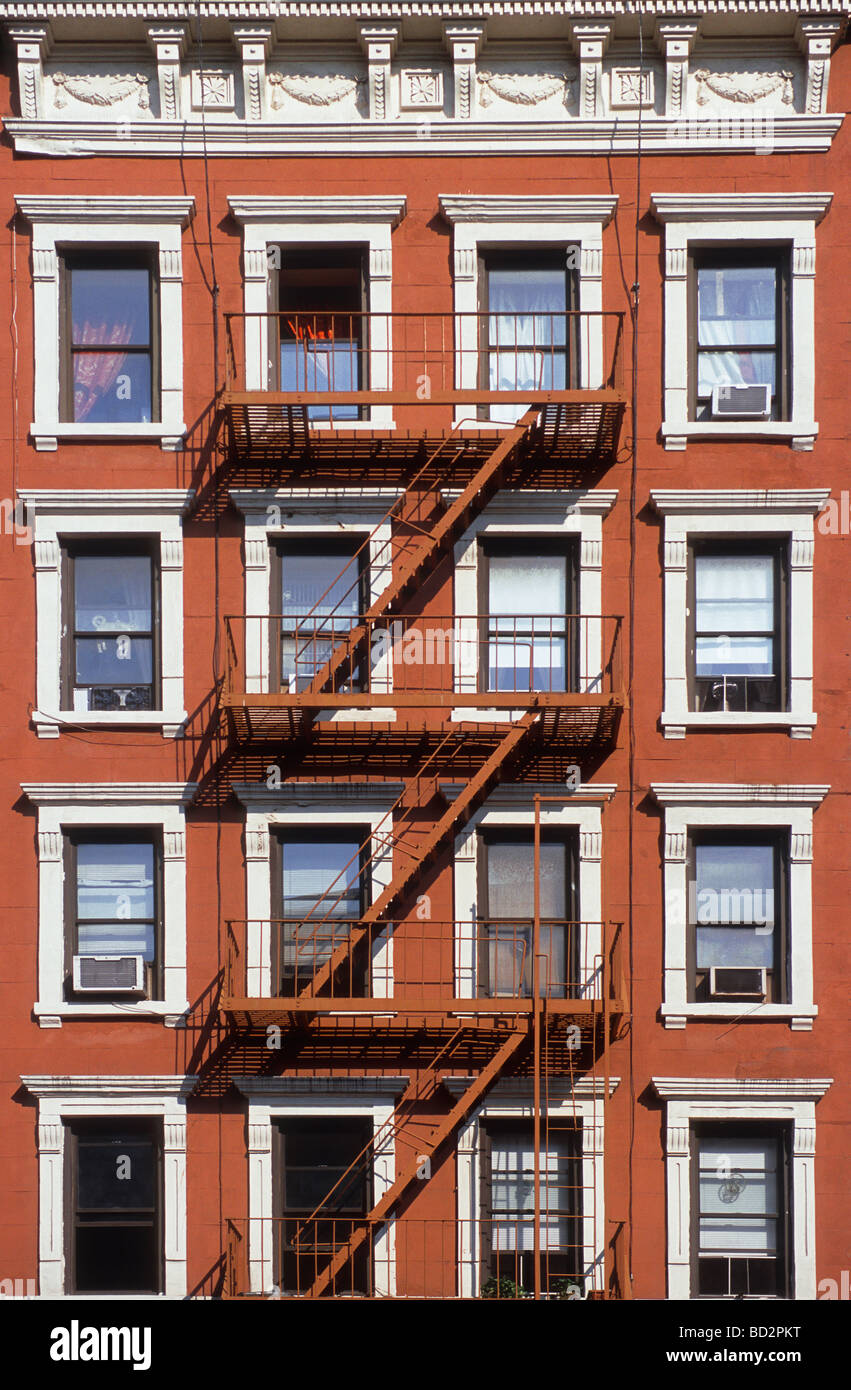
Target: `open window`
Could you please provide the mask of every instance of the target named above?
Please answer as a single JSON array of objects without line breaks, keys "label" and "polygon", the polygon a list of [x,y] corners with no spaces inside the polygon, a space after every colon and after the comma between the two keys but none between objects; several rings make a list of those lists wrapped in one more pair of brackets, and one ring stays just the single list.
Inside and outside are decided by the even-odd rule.
[{"label": "open window", "polygon": [[[307,986],[340,946],[346,944],[353,924],[360,920],[369,899],[365,844],[369,833],[365,827],[351,827],[342,831],[289,830],[274,839],[272,850],[273,904],[277,898],[279,929],[273,942],[272,975],[282,996],[294,996]],[[366,943],[362,943],[354,953],[349,953],[334,976],[333,993],[345,997],[361,997],[367,992],[368,954]]]},{"label": "open window", "polygon": [[60,419],[64,422],[95,425],[151,423],[160,419],[160,387],[158,279],[150,249],[122,248],[70,249],[62,253],[60,333]]},{"label": "open window", "polygon": [[695,542],[691,548],[690,599],[688,604],[691,698],[694,711],[747,712],[783,711],[787,708],[788,630],[787,572],[788,544],[773,543],[727,542]]},{"label": "open window", "polygon": [[[270,664],[274,689],[295,693],[306,689],[328,661],[336,646],[345,640],[369,604],[368,550],[359,537],[340,541],[320,538],[306,542],[282,542],[272,552],[271,579],[271,612],[281,616],[272,622],[272,650]],[[363,689],[365,671],[358,669],[350,672],[345,689]]]},{"label": "open window", "polygon": [[134,711],[160,708],[160,644],[159,566],[150,545],[125,541],[107,543],[82,541],[67,544],[63,551],[63,629],[62,708],[77,711]]},{"label": "open window", "polygon": [[787,1126],[756,1124],[695,1124],[692,1165],[692,1296],[712,1298],[787,1298],[792,1285],[789,1180],[789,1131]]},{"label": "open window", "polygon": [[[483,1127],[484,1147],[482,1173],[482,1297],[528,1296],[535,1288],[535,1168],[533,1135],[531,1125],[509,1120],[488,1120]],[[540,1191],[539,1261],[542,1291],[551,1296],[569,1296],[572,1287],[581,1290],[583,1264],[581,1134],[577,1129],[561,1129],[548,1125],[541,1144],[539,1177]]]},{"label": "open window", "polygon": [[691,267],[690,342],[690,419],[695,420],[786,420],[790,419],[789,356],[789,249],[765,248],[737,248],[705,248],[693,250]]},{"label": "open window", "polygon": [[[278,275],[279,389],[284,392],[354,392],[368,389],[368,285],[363,247],[327,244],[317,248],[285,246]],[[357,404],[335,404],[308,407],[308,420],[341,422],[363,418],[363,410]]]},{"label": "open window", "polygon": [[113,1118],[105,1120],[86,1119],[69,1122],[66,1146],[67,1186],[70,1196],[70,1220],[66,1224],[66,1292],[74,1294],[135,1293],[159,1294],[163,1289],[162,1214],[162,1120]]},{"label": "open window", "polygon": [[[535,862],[533,833],[522,829],[485,832],[480,839],[480,900],[486,908],[478,930],[480,992],[489,997],[531,997],[533,990],[533,932],[535,913]],[[578,847],[576,835],[546,832],[541,835],[539,880],[540,934],[539,994],[548,998],[573,997],[579,982],[578,875]]]},{"label": "open window", "polygon": [[[305,1293],[331,1261],[336,1250],[345,1244],[372,1206],[372,1154],[373,1123],[370,1117],[339,1116],[317,1119],[295,1118],[280,1121],[277,1130],[279,1180],[275,1194],[278,1235],[276,1256],[279,1290],[292,1294]],[[370,1244],[367,1240],[337,1273],[332,1286],[335,1295],[370,1293]]]},{"label": "open window", "polygon": [[66,998],[80,1002],[157,999],[163,996],[162,949],[162,839],[154,833],[135,829],[126,833],[82,830],[67,833],[65,842],[66,932]]},{"label": "open window", "polygon": [[480,610],[483,616],[481,688],[485,690],[562,692],[579,689],[580,632],[577,619],[579,586],[578,545],[537,537],[528,541],[484,540],[482,547]]},{"label": "open window", "polygon": [[788,998],[787,942],[788,938],[788,835],[757,831],[700,831],[690,836],[689,937],[691,999],[739,1001],[742,1007],[765,1002],[784,1004]]},{"label": "open window", "polygon": [[[535,247],[512,250],[481,250],[479,255],[480,389],[506,391],[575,389],[580,379],[578,320],[569,313],[578,307],[577,247],[562,247],[553,249]],[[529,407],[523,404],[506,403],[480,407],[481,417],[504,422],[516,421]]]}]

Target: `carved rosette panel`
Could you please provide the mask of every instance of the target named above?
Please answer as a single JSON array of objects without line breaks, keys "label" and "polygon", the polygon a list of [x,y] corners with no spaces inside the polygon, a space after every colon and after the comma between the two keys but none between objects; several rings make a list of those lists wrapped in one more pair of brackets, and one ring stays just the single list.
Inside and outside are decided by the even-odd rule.
[{"label": "carved rosette panel", "polygon": [[794,75],[791,70],[768,72],[753,70],[733,72],[713,72],[702,68],[694,71],[693,76],[697,88],[696,101],[698,106],[713,105],[713,97],[727,103],[742,105],[753,105],[775,98],[781,106],[794,107]]},{"label": "carved rosette panel", "polygon": [[70,101],[94,107],[111,107],[133,97],[140,112],[150,110],[149,77],[142,73],[71,73],[57,71],[52,74],[52,81],[55,107],[60,110],[68,106]]},{"label": "carved rosette panel", "polygon": [[224,68],[206,69],[202,72],[194,69],[191,75],[191,97],[193,109],[233,111],[235,107],[235,81],[233,72]]},{"label": "carved rosette panel", "polygon": [[573,94],[573,79],[564,73],[548,72],[500,72],[484,69],[477,73],[479,108],[486,109],[492,106],[495,100],[505,102],[517,107],[535,107],[557,97],[566,108],[570,104]]},{"label": "carved rosette panel", "polygon": [[443,73],[438,69],[404,69],[400,75],[401,86],[400,103],[402,109],[415,110],[419,109],[440,110],[443,105]]},{"label": "carved rosette panel", "polygon": [[367,97],[367,80],[360,76],[342,73],[315,73],[311,72],[293,73],[277,71],[269,73],[267,81],[270,93],[270,106],[272,110],[280,110],[292,102],[305,106],[326,110],[342,103],[354,104],[359,114],[365,114]]},{"label": "carved rosette panel", "polygon": [[655,76],[653,71],[630,67],[614,68],[611,73],[611,87],[610,104],[613,109],[632,109],[653,107],[655,98]]}]

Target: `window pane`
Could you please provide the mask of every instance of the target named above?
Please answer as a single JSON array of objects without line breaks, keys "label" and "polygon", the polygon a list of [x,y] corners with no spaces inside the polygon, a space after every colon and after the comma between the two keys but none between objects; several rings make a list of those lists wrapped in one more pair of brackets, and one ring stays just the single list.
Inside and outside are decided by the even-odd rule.
[{"label": "window pane", "polygon": [[324,551],[319,550],[311,553],[296,552],[286,553],[282,556],[282,615],[312,616],[309,624],[312,628],[314,619],[324,614],[334,614],[335,621],[357,616],[360,604],[358,560],[352,560],[352,554],[338,550]]},{"label": "window pane", "polygon": [[720,385],[770,384],[772,398],[775,391],[775,379],[776,361],[774,353],[728,351],[724,352],[701,352],[698,357],[698,395],[702,397],[710,395],[713,387]]},{"label": "window pane", "polygon": [[152,1141],[134,1137],[94,1142],[80,1142],[78,1152],[78,1208],[92,1210],[152,1208],[154,1204],[154,1191],[155,1155]]},{"label": "window pane", "polygon": [[74,345],[90,346],[125,345],[148,345],[150,341],[150,275],[148,269],[126,267],[73,269],[71,273],[71,305]]},{"label": "window pane", "polygon": [[128,555],[78,555],[74,560],[75,625],[78,631],[115,632],[150,631],[152,624],[152,564],[148,556]]},{"label": "window pane", "polygon": [[696,632],[770,632],[774,625],[774,595],[775,561],[772,555],[696,555],[695,563]]},{"label": "window pane", "polygon": [[718,845],[712,844],[695,845],[696,896],[696,921],[706,924],[765,924],[774,920],[774,887],[775,851],[773,845],[743,844]]},{"label": "window pane", "polygon": [[773,931],[758,932],[754,927],[698,927],[696,931],[696,964],[698,969],[708,969],[713,966],[748,966],[772,968],[774,964],[774,942]]},{"label": "window pane", "polygon": [[85,920],[125,921],[154,916],[154,846],[150,843],[82,843],[77,846],[77,888],[78,918]]},{"label": "window pane", "polygon": [[567,564],[565,556],[492,555],[489,560],[489,612],[494,615],[534,615],[563,616],[566,610],[566,576]]},{"label": "window pane", "polygon": [[698,637],[696,643],[696,677],[729,676],[770,676],[774,674],[773,639],[769,637],[734,638],[720,636],[716,638]]},{"label": "window pane", "polygon": [[315,908],[315,915],[320,918],[327,914],[334,917],[354,919],[360,916],[359,877],[360,873],[359,842],[354,839],[343,841],[294,841],[283,844],[283,912],[285,917],[302,918]]},{"label": "window pane", "polygon": [[[534,917],[534,847],[531,840],[527,843],[490,843],[487,848],[488,896],[488,917],[504,919],[516,916],[529,919]],[[540,911],[543,918],[563,919],[566,915],[567,883],[567,847],[564,843],[542,842],[540,864]]]},{"label": "window pane", "polygon": [[700,345],[714,345],[754,343],[771,344],[776,341],[776,269],[772,267],[739,267],[698,269],[698,332]]},{"label": "window pane", "polygon": [[102,352],[76,352],[73,357],[73,391],[74,421],[92,423],[149,423],[152,419],[152,387],[150,358],[148,353]]},{"label": "window pane", "polygon": [[735,1254],[750,1251],[772,1256],[777,1254],[777,1215],[779,1196],[778,1167],[779,1156],[777,1140],[743,1139],[731,1136],[729,1140],[717,1138],[699,1141],[700,1189],[700,1250]]},{"label": "window pane", "polygon": [[138,638],[126,633],[95,638],[83,638],[76,641],[75,684],[82,686],[93,686],[101,684],[132,685],[150,685],[153,679],[153,651],[151,639]]}]

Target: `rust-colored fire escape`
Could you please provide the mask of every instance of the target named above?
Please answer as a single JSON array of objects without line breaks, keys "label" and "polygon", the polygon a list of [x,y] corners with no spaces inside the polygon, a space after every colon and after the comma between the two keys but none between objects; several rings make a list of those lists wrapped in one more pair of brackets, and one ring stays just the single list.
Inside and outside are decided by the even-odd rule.
[{"label": "rust-colored fire escape", "polygon": [[[356,921],[339,921],[332,888],[302,922],[231,922],[220,1011],[233,1028],[249,1034],[272,1026],[299,1031],[301,1067],[387,1067],[393,1054],[413,1072],[387,1124],[339,1181],[344,1185],[392,1146],[397,1173],[363,1215],[342,1222],[323,1213],[334,1191],[286,1236],[287,1249],[301,1252],[296,1294],[313,1298],[341,1295],[360,1257],[404,1236],[395,1226],[428,1166],[503,1076],[530,1076],[535,1094],[535,1296],[540,1296],[540,1125],[542,1073],[572,1077],[603,1056],[625,1010],[620,933],[614,924],[558,924],[576,946],[571,971],[554,980],[546,955],[537,886],[534,919],[513,926],[419,920],[414,896],[499,782],[561,767],[613,743],[624,703],[618,618],[566,614],[559,639],[572,654],[563,678],[537,690],[532,656],[525,674],[516,652],[530,648],[528,621],[499,639],[514,648],[515,675],[506,688],[482,678],[482,618],[453,614],[425,617],[417,611],[420,589],[500,488],[578,486],[585,472],[612,459],[624,406],[620,382],[620,315],[578,315],[560,342],[577,341],[585,318],[614,319],[611,370],[598,388],[503,391],[458,388],[459,369],[446,381],[452,350],[428,348],[428,324],[394,323],[393,387],[382,391],[246,391],[239,372],[235,315],[229,325],[229,380],[224,399],[233,456],[248,482],[274,458],[280,482],[363,482],[363,460],[398,475],[399,495],[387,514],[398,534],[390,582],[362,614],[338,623],[324,610],[301,619],[298,637],[307,656],[300,678],[280,683],[256,654],[275,650],[276,615],[226,619],[228,663],[223,703],[233,744],[262,749],[287,764],[287,777],[367,773],[373,761],[404,760],[404,786],[376,839],[392,855],[392,878]],[[264,1270],[280,1265],[281,1231],[261,1258],[249,1250],[251,1222],[228,1222],[226,1296],[269,1295]],[[391,403],[412,429],[355,431],[334,425],[335,406],[366,408]],[[513,425],[465,434],[446,418],[450,407],[483,409],[505,400],[523,412]],[[448,669],[421,660],[413,670],[398,659],[400,644],[435,636],[451,648]],[[445,374],[427,400],[410,388],[409,374],[418,352]],[[511,980],[485,987],[482,960],[511,958]],[[410,1122],[425,1101],[442,1096],[430,1134]],[[282,932],[286,926],[298,966],[281,979]],[[629,1296],[617,1255],[608,1287]],[[461,1075],[467,1080],[447,1107],[444,1079]],[[540,798],[536,798],[535,883],[540,852]],[[387,1283],[369,1276],[366,1293],[391,1293]],[[386,655],[380,680],[374,672],[376,643]],[[317,406],[329,410],[324,429],[313,423]],[[398,713],[394,723],[369,717],[388,708]],[[341,710],[359,711],[360,717],[336,722]],[[385,964],[392,940],[392,972]]]}]

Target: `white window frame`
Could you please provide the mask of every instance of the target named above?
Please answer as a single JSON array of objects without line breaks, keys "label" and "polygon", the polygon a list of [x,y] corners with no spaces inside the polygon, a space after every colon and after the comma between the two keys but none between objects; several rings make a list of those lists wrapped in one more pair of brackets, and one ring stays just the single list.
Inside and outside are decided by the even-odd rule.
[{"label": "white window frame", "polygon": [[130,1117],[163,1118],[163,1197],[164,1293],[156,1294],[73,1295],[77,1300],[186,1298],[187,1290],[186,1139],[187,1127],[186,1102],[197,1084],[197,1077],[176,1075],[83,1075],[75,1076],[41,1075],[20,1077],[24,1086],[38,1101],[39,1239],[39,1293],[42,1298],[65,1298],[64,1208],[65,1198],[64,1166],[66,1121],[87,1118],[111,1119],[117,1124]]},{"label": "white window frame", "polygon": [[[38,809],[37,834],[39,871],[38,943],[38,999],[32,1010],[41,1028],[59,1028],[65,1019],[160,1019],[166,1027],[184,1027],[189,1008],[186,971],[186,831],[185,810],[195,795],[197,783],[136,783],[20,784],[25,795]],[[66,832],[79,828],[130,829],[137,827],[161,828],[163,851],[163,999],[108,1002],[68,1001],[64,998],[65,920],[63,847]]]},{"label": "white window frame", "polygon": [[[184,442],[183,399],[182,233],[194,213],[195,201],[193,196],[71,196],[65,194],[16,196],[17,209],[33,226],[35,419],[30,428],[37,451],[56,451],[59,440],[158,440],[163,450],[181,450]],[[60,421],[60,249],[91,249],[127,245],[151,244],[157,254],[160,316],[159,333],[160,421],[147,423],[108,423],[66,422]]]},{"label": "white window frame", "polygon": [[[459,1130],[456,1151],[457,1175],[457,1207],[458,1297],[478,1299],[482,1278],[481,1238],[482,1127],[488,1120],[505,1119],[533,1124],[534,1112],[531,1084],[527,1081],[498,1081],[484,1103]],[[581,1128],[582,1198],[593,1192],[593,1210],[583,1210],[582,1227],[585,1273],[589,1291],[605,1292],[606,1218],[604,1168],[604,1123],[606,1083],[602,1078],[580,1077],[573,1082],[550,1080],[545,1114],[550,1123],[560,1122],[572,1125],[575,1120]],[[447,1078],[444,1083],[452,1095],[459,1098],[473,1078]],[[608,1094],[611,1098],[619,1083],[619,1077],[608,1078]]]},{"label": "white window frame", "polygon": [[[813,574],[816,515],[830,496],[829,488],[786,490],[652,490],[651,501],[664,520],[664,709],[659,717],[665,738],[684,738],[689,729],[756,727],[786,729],[792,738],[810,739],[817,720],[813,705]],[[785,711],[691,711],[688,703],[687,607],[689,547],[695,538],[754,540],[789,539],[789,708]]]},{"label": "white window frame", "polygon": [[[664,954],[664,998],[660,1012],[666,1028],[683,1029],[689,1020],[787,1021],[793,1031],[811,1031],[818,1009],[813,997],[812,892],[813,839],[813,814],[830,790],[828,786],[802,785],[694,784],[652,784],[651,791],[664,812],[664,879],[665,901]],[[788,865],[789,1003],[742,1001],[688,1001],[687,953],[688,907],[688,842],[691,831],[704,829],[789,830],[790,852]]]},{"label": "white window frame", "polygon": [[[528,248],[532,253],[536,246],[579,247],[578,308],[581,313],[603,310],[602,276],[603,230],[614,216],[618,196],[558,196],[440,195],[439,202],[444,218],[452,225],[453,243],[456,366],[455,383],[456,389],[478,389],[479,254],[482,247],[505,249]],[[588,390],[602,388],[605,374],[603,322],[590,319],[587,353],[582,355],[580,387]],[[472,431],[493,430],[499,422],[468,419],[469,408],[460,406],[452,428]]]},{"label": "white window frame", "polygon": [[[245,620],[245,694],[268,693],[270,686],[269,658],[270,654],[271,556],[274,542],[281,539],[329,541],[350,535],[361,545],[369,536],[369,600],[376,602],[392,579],[392,520],[386,513],[402,495],[397,489],[346,490],[281,488],[266,490],[232,489],[228,495],[244,517]],[[394,721],[397,713],[393,708],[379,707],[364,709],[323,710],[316,718],[333,722]],[[392,657],[385,650],[371,670],[370,685],[378,693],[392,692]]]},{"label": "white window frame", "polygon": [[704,1121],[729,1121],[732,1136],[736,1124],[748,1124],[754,1121],[780,1121],[792,1125],[791,1201],[793,1232],[793,1300],[816,1299],[815,1228],[816,1195],[814,1173],[816,1142],[815,1106],[832,1084],[832,1079],[757,1079],[652,1077],[652,1084],[665,1106],[665,1148],[667,1204],[667,1297],[672,1300],[689,1300],[691,1296],[690,1208],[691,1204],[690,1172],[693,1124]]},{"label": "white window frame", "polygon": [[[277,827],[291,827],[302,831],[315,828],[319,834],[352,826],[369,826],[375,856],[370,865],[370,897],[374,903],[392,880],[393,865],[391,808],[404,789],[404,784],[393,782],[348,784],[293,782],[269,789],[264,782],[234,784],[233,791],[245,809],[246,919],[250,922],[270,922],[272,913],[271,835]],[[271,941],[268,933],[252,933],[245,942],[247,991],[250,998],[271,998]],[[393,943],[392,930],[379,932],[372,944],[371,968],[374,997],[393,998]]]},{"label": "white window frame", "polygon": [[[228,197],[230,212],[243,229],[244,313],[265,316],[245,323],[245,390],[253,391],[267,390],[271,369],[267,314],[278,311],[277,280],[270,248],[295,245],[365,245],[368,249],[367,266],[369,314],[376,316],[372,323],[370,366],[370,390],[388,389],[392,384],[392,262],[391,233],[406,213],[406,196],[239,196]],[[392,405],[373,406],[362,421],[311,421],[311,429],[324,430],[394,429]]]},{"label": "white window frame", "polygon": [[[248,1215],[248,1268],[251,1294],[274,1294],[274,1239],[266,1236],[272,1229],[274,1181],[281,1178],[273,1172],[273,1125],[276,1120],[302,1118],[371,1117],[375,1142],[372,1172],[374,1203],[378,1203],[390,1188],[396,1177],[395,1145],[390,1124],[397,1098],[408,1084],[408,1076],[390,1076],[353,1078],[331,1077],[280,1077],[234,1076],[234,1084],[247,1099]],[[386,1231],[373,1242],[374,1293],[379,1297],[393,1297],[396,1291],[395,1218],[390,1217]]]},{"label": "white window frame", "polygon": [[[815,229],[831,205],[833,193],[786,192],[780,193],[652,193],[651,210],[664,227],[664,417],[661,432],[666,450],[685,450],[689,439],[735,439],[750,438],[788,440],[796,450],[812,450],[818,429],[815,417]],[[783,421],[693,421],[689,419],[688,281],[690,252],[696,248],[730,246],[749,249],[789,247],[791,255],[791,324],[790,365],[791,419]]]},{"label": "white window frame", "polygon": [[[581,641],[580,687],[594,691],[594,678],[602,669],[603,623],[591,621],[602,615],[602,522],[617,501],[617,490],[598,489],[592,492],[568,491],[532,493],[521,500],[515,493],[498,493],[454,546],[454,607],[457,616],[455,690],[459,693],[476,692],[479,684],[479,605],[480,593],[478,566],[482,539],[509,537],[520,540],[538,537],[553,539],[577,537],[579,541],[578,612],[588,618],[587,639]],[[508,722],[517,716],[518,711],[460,707],[453,709],[452,720],[467,722]],[[447,500],[458,494],[446,492]]]},{"label": "white window frame", "polygon": [[[541,800],[541,827],[547,829],[576,827],[579,839],[578,870],[580,920],[583,928],[579,945],[579,957],[586,967],[581,984],[585,997],[601,998],[601,973],[594,963],[602,952],[603,898],[602,858],[602,809],[617,793],[615,784],[582,784],[580,791],[582,803],[572,801],[572,793],[562,784],[502,784],[492,793],[454,840],[455,997],[475,999],[477,988],[476,923],[482,915],[478,907],[478,849],[480,832],[496,828],[532,830],[535,823],[534,792],[549,800]],[[455,801],[465,784],[444,784],[441,789],[448,800]]]},{"label": "white window frame", "polygon": [[[188,715],[184,707],[183,635],[183,522],[195,493],[191,490],[135,490],[123,492],[91,490],[18,490],[32,528],[36,580],[37,668],[36,708],[30,716],[39,738],[57,738],[63,728],[159,728],[164,738],[181,738]],[[142,536],[158,537],[160,582],[161,709],[142,711],[74,711],[61,709],[62,617],[62,542],[66,540],[115,538],[133,541]]]}]

